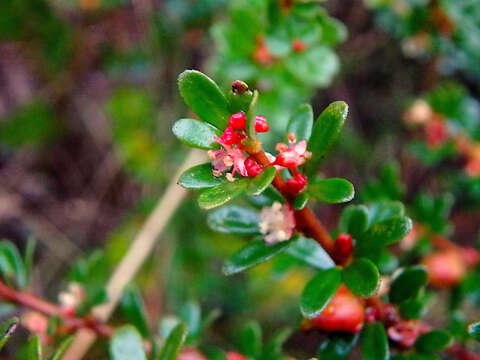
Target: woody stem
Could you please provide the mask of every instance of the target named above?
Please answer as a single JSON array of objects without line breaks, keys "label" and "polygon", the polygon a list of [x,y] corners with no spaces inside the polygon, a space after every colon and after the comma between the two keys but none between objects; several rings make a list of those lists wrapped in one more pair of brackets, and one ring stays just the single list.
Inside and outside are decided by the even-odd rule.
[{"label": "woody stem", "polygon": [[84,318],[74,317],[68,316],[62,308],[57,305],[41,299],[30,293],[18,291],[8,286],[4,283],[0,281],[0,298],[9,302],[13,302],[41,313],[48,316],[53,316],[61,318],[67,331],[73,331],[82,328],[88,328],[94,331],[100,336],[109,337],[113,335],[113,328],[106,324],[99,322],[93,318],[88,316]]},{"label": "woody stem", "polygon": [[[332,255],[333,251],[333,241],[325,227],[317,218],[309,207],[305,207],[300,210],[295,210],[295,217],[297,224],[297,229],[303,232],[308,236],[316,240],[325,250],[328,254]],[[277,172],[272,182],[273,186],[280,192],[290,204],[293,200],[291,195],[287,193],[284,180],[281,175]],[[261,151],[251,154],[250,154],[258,163],[265,166],[270,165],[270,162],[262,149]]]}]

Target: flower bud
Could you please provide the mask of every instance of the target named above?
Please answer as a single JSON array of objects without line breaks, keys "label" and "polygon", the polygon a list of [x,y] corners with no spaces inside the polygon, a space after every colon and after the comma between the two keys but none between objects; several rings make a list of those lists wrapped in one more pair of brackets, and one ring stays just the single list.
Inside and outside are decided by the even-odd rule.
[{"label": "flower bud", "polygon": [[236,352],[227,352],[226,357],[227,360],[246,360],[248,359],[244,356]]},{"label": "flower bud", "polygon": [[262,166],[257,163],[252,157],[248,157],[245,161],[245,167],[247,171],[248,175],[248,176],[253,177],[257,176],[262,170],[263,169]]},{"label": "flower bud", "polygon": [[353,251],[353,240],[350,234],[341,233],[337,237],[334,243],[333,253],[333,257],[337,264],[344,264],[348,259],[351,255]]},{"label": "flower bud", "polygon": [[249,90],[249,89],[248,85],[244,82],[240,80],[234,80],[232,83],[232,92],[237,95],[241,95]]},{"label": "flower bud", "polygon": [[230,117],[229,122],[229,126],[236,130],[245,130],[246,126],[246,118],[244,113],[242,112],[237,112],[239,113],[232,114]]},{"label": "flower bud", "polygon": [[306,44],[301,41],[297,39],[295,39],[292,41],[292,45],[293,51],[297,52],[301,52],[305,50],[306,48]]},{"label": "flower bud", "polygon": [[260,133],[267,132],[268,132],[269,128],[269,126],[265,117],[260,115],[259,115],[255,117],[255,131]]},{"label": "flower bud", "polygon": [[238,142],[238,138],[236,133],[235,133],[233,128],[230,126],[228,126],[223,133],[221,137],[221,140],[227,145],[232,145],[237,143]]}]

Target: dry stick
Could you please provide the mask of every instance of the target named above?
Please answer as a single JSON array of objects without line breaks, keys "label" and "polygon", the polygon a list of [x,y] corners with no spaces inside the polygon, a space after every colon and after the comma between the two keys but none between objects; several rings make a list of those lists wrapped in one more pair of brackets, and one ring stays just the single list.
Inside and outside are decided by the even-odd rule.
[{"label": "dry stick", "polygon": [[[120,300],[123,290],[136,274],[148,256],[151,252],[157,238],[163,230],[179,205],[187,193],[187,191],[178,186],[176,182],[181,173],[187,169],[201,162],[204,158],[204,152],[197,150],[192,150],[183,164],[169,185],[165,193],[150,216],[146,221],[133,241],[127,253],[117,267],[109,281],[106,288],[109,301],[105,304],[95,307],[92,312],[96,319],[104,322],[108,320]],[[96,334],[88,329],[80,329],[76,334],[73,342],[63,357],[62,360],[80,360],[87,352],[96,339]]]}]

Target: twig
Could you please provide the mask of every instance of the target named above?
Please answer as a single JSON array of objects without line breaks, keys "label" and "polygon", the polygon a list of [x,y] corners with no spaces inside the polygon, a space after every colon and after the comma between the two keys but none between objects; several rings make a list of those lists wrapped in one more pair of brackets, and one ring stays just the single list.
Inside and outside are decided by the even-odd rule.
[{"label": "twig", "polygon": [[45,315],[59,317],[63,320],[63,325],[70,331],[74,331],[83,328],[88,328],[92,332],[101,336],[110,337],[113,333],[113,328],[91,317],[87,317],[83,318],[68,316],[64,310],[59,306],[37,297],[33,294],[16,290],[8,286],[4,283],[0,281],[0,298],[7,301],[16,303],[28,308],[39,312]]},{"label": "twig", "polygon": [[[328,232],[324,226],[313,213],[309,207],[304,207],[303,209],[295,211],[295,218],[297,222],[297,226],[298,230],[302,231],[307,235],[314,239],[324,248],[326,252],[332,255],[333,249],[333,241]],[[272,183],[278,191],[280,191],[287,201],[291,202],[293,200],[289,194],[285,190],[285,182],[279,173],[277,172]],[[266,166],[271,164],[262,149],[258,153],[251,154],[259,164]]]},{"label": "twig", "polygon": [[[103,322],[107,321],[116,307],[124,289],[128,283],[132,280],[148,256],[151,252],[157,238],[164,228],[187,193],[187,191],[179,187],[176,182],[181,173],[187,169],[201,162],[204,158],[204,153],[197,150],[192,150],[183,164],[169,185],[165,193],[158,203],[156,207],[136,236],[126,254],[115,270],[110,280],[107,285],[108,302],[95,308],[92,312],[96,319]],[[80,360],[87,352],[96,339],[96,334],[89,329],[85,328],[77,331],[73,342],[63,357],[63,360]]]}]

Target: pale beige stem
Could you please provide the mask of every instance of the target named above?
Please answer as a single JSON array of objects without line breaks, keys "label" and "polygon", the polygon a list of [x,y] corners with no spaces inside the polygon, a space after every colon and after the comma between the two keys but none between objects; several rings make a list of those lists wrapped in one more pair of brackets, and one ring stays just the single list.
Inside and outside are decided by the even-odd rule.
[{"label": "pale beige stem", "polygon": [[[109,318],[120,300],[123,291],[126,286],[134,277],[152,250],[157,238],[163,230],[186,194],[188,192],[176,184],[181,173],[187,169],[199,163],[205,159],[205,152],[197,150],[192,150],[182,166],[169,185],[165,193],[159,201],[157,205],[133,241],[128,251],[115,270],[107,285],[108,302],[93,309],[93,313],[96,318],[101,321],[106,322]],[[96,334],[87,329],[82,329],[76,332],[74,340],[65,354],[62,359],[65,360],[80,360],[87,352],[96,339]]]}]

